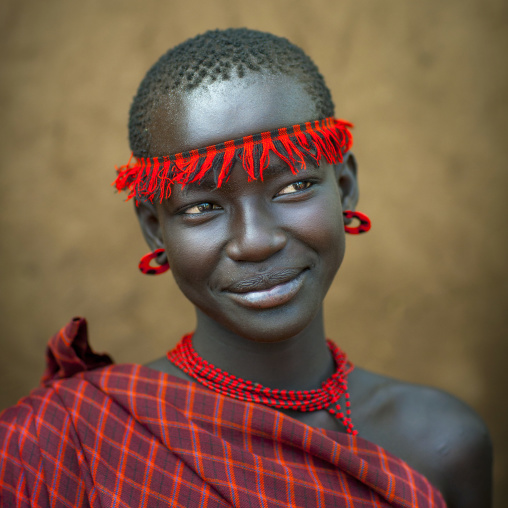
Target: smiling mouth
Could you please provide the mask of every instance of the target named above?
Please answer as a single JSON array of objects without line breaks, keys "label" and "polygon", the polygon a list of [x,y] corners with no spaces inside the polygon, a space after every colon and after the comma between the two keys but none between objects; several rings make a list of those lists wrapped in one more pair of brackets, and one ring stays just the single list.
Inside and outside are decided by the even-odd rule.
[{"label": "smiling mouth", "polygon": [[295,296],[302,287],[304,279],[305,269],[290,269],[263,275],[240,281],[230,286],[225,290],[228,296],[241,305],[247,307],[261,309],[269,308],[279,306],[285,304]]}]

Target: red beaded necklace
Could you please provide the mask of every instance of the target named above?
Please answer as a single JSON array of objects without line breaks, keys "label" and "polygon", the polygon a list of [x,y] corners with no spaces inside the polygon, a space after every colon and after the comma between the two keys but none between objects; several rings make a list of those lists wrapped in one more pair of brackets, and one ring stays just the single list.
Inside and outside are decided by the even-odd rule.
[{"label": "red beaded necklace", "polygon": [[[333,342],[327,339],[327,344],[333,356],[336,366],[336,370],[333,375],[322,384],[321,388],[301,391],[271,389],[260,384],[239,378],[225,372],[211,364],[197,354],[192,344],[192,333],[184,336],[175,348],[167,353],[167,359],[183,371],[208,388],[220,394],[239,400],[260,403],[275,408],[291,409],[305,412],[325,409],[331,414],[343,422],[347,432],[353,435],[357,434],[351,421],[350,398],[347,388],[347,375],[353,370],[353,365],[349,363],[344,352],[337,347]],[[339,400],[343,395],[345,399],[345,412],[340,408]]]}]

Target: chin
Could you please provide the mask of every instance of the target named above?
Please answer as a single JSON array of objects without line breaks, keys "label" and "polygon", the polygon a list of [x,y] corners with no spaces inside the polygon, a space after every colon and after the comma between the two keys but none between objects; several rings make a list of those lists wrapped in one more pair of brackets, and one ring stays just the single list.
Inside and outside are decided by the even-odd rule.
[{"label": "chin", "polygon": [[272,309],[257,311],[249,311],[250,316],[236,316],[241,319],[230,320],[220,324],[234,333],[248,340],[256,342],[279,342],[291,339],[314,324],[320,313],[320,308],[307,309],[295,308],[291,309],[284,305]]}]

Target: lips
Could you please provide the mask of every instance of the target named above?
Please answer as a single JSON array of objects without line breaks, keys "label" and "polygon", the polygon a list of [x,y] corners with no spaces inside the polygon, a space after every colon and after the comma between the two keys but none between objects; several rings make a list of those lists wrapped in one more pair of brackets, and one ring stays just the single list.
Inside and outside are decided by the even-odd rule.
[{"label": "lips", "polygon": [[237,281],[225,288],[226,294],[236,302],[244,306],[254,308],[270,308],[285,304],[295,296],[303,285],[306,270],[301,268],[291,268],[259,274]]},{"label": "lips", "polygon": [[277,285],[285,283],[295,278],[302,272],[302,268],[290,268],[281,270],[258,274],[252,276],[235,282],[224,289],[227,291],[237,293],[244,293],[252,291],[259,291],[272,288]]}]

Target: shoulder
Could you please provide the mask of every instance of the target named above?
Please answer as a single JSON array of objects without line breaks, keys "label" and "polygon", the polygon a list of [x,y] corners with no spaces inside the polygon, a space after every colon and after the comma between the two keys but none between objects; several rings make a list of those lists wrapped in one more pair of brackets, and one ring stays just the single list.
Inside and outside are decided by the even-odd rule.
[{"label": "shoulder", "polygon": [[83,468],[83,450],[86,443],[93,442],[99,434],[97,422],[101,418],[105,405],[100,404],[100,390],[96,389],[81,376],[50,381],[44,386],[35,389],[15,405],[4,410],[0,415],[0,506],[16,506],[49,505],[50,494],[54,494],[54,486],[59,484],[73,487],[57,493],[57,496],[70,494],[64,500],[68,506],[75,506],[75,501],[83,497],[86,486],[87,470]]},{"label": "shoulder", "polygon": [[0,449],[4,448],[6,440],[14,440],[20,433],[25,440],[30,433],[32,436],[31,440],[36,439],[40,429],[49,418],[51,422],[52,427],[57,428],[67,410],[61,396],[58,392],[58,387],[62,386],[65,387],[70,384],[69,379],[63,379],[50,384],[33,389],[30,394],[22,398],[14,405],[0,412]]},{"label": "shoulder", "polygon": [[[22,502],[30,505],[30,490],[33,486],[33,479],[37,477],[43,477],[43,455],[40,444],[41,426],[45,425],[55,429],[54,436],[60,440],[61,430],[58,426],[58,418],[54,418],[55,409],[54,400],[54,390],[46,388],[34,390],[31,394],[21,399],[17,404],[6,409],[0,413],[0,472],[0,499],[10,506],[14,506]],[[44,482],[40,483],[39,489],[43,498],[46,487]]]},{"label": "shoulder", "polygon": [[[60,428],[64,426],[68,415],[75,412],[76,401],[81,402],[86,399],[102,393],[98,387],[88,381],[83,373],[79,373],[72,377],[50,380],[34,389],[26,396],[22,398],[14,405],[0,412],[0,446],[3,446],[3,440],[8,438],[12,440],[17,433],[23,434],[25,439],[29,430],[35,437],[45,429],[51,428],[55,433],[59,435]],[[107,368],[97,370],[97,372],[106,370]],[[46,425],[48,421],[52,421],[50,425]]]},{"label": "shoulder", "polygon": [[476,412],[466,404],[452,395],[434,388],[399,381],[363,370],[359,368],[356,377],[359,382],[359,396],[363,402],[358,408],[361,425],[365,425],[365,431],[373,437],[373,441],[401,458],[422,474],[442,492],[450,507],[489,506],[491,486],[492,448],[489,432],[484,422]]}]

